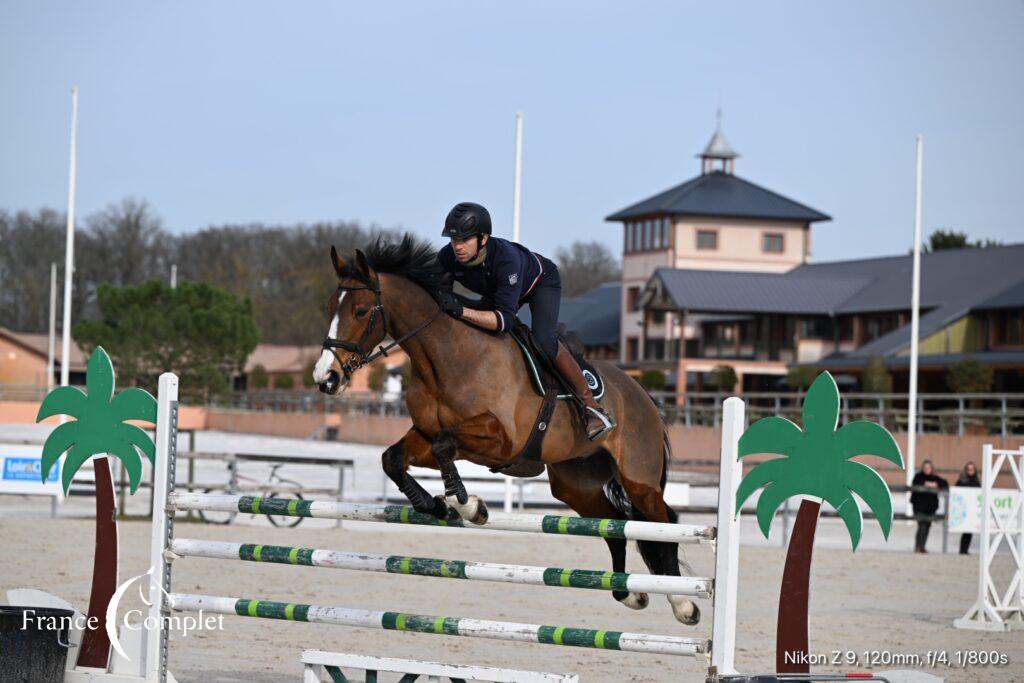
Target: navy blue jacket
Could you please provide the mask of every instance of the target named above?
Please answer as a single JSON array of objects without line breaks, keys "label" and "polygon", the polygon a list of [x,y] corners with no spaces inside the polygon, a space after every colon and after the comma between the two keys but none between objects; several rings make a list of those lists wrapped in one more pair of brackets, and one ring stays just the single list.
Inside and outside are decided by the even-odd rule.
[{"label": "navy blue jacket", "polygon": [[491,236],[486,245],[487,252],[483,263],[472,267],[459,263],[450,244],[443,247],[438,254],[438,258],[443,267],[454,275],[454,279],[470,290],[481,295],[481,303],[486,307],[496,311],[499,325],[498,332],[504,332],[509,329],[515,316],[522,304],[537,284],[543,273],[543,265],[537,255],[517,243]]}]

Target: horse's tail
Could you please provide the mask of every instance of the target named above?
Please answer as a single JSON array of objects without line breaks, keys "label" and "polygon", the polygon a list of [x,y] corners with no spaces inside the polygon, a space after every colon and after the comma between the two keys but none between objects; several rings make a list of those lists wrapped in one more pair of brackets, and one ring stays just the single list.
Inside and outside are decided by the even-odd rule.
[{"label": "horse's tail", "polygon": [[[640,521],[647,521],[646,516],[633,504],[628,495],[618,480],[614,477],[604,486],[604,492],[610,503],[623,515],[629,520]],[[662,430],[663,466],[660,478],[660,490],[664,493],[672,455],[672,449],[667,425],[662,417],[661,422]],[[674,509],[666,504],[667,512],[670,521],[674,523],[678,520],[678,516]],[[657,409],[658,406],[653,397],[647,394]],[[661,411],[659,407],[659,415]]]}]

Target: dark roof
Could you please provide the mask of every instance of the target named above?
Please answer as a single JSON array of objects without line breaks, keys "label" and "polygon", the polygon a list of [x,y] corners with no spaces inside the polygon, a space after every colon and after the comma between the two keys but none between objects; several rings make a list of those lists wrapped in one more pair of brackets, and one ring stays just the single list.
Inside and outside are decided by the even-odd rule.
[{"label": "dark roof", "polygon": [[1024,308],[1024,278],[1021,281],[990,298],[975,305],[973,310],[986,310],[1016,308]]},{"label": "dark roof", "polygon": [[828,314],[835,311],[842,303],[871,282],[863,278],[794,278],[787,274],[658,268],[651,278],[661,280],[665,293],[677,308],[694,312],[747,313]]},{"label": "dark roof", "polygon": [[[566,325],[567,329],[577,335],[585,347],[608,346],[617,348],[619,344],[621,305],[621,282],[611,282],[600,285],[577,297],[561,300],[559,312],[559,320]],[[524,306],[516,316],[525,323],[530,324],[531,318],[528,307]]]},{"label": "dark roof", "polygon": [[811,222],[831,220],[829,216],[800,203],[731,174],[715,171],[697,177],[606,217],[607,221],[623,221],[628,219],[661,214],[682,215],[704,215],[769,219]]},{"label": "dark roof", "polygon": [[[647,285],[660,281],[668,298],[679,308],[694,312],[729,313],[773,313],[815,315],[833,315],[894,312],[909,312],[911,304],[912,255],[802,265],[784,274],[658,268]],[[947,250],[922,254],[920,338],[929,336],[971,312],[989,309],[1024,307],[1024,243],[1009,246]],[[908,324],[850,352],[828,359],[866,359],[872,356],[895,356],[910,346],[910,328]]]},{"label": "dark roof", "polygon": [[[927,337],[974,310],[992,307],[992,300],[1009,304],[1024,285],[1024,243],[1000,247],[972,248],[940,251],[922,254],[921,267],[921,297],[920,338]],[[786,275],[795,278],[810,277],[815,279],[859,277],[870,278],[872,282],[836,308],[838,314],[892,311],[909,311],[911,303],[912,255],[804,265]],[[909,323],[849,353],[848,357],[869,357],[873,355],[890,355],[908,347],[910,343],[910,327]]]},{"label": "dark roof", "polygon": [[571,332],[575,332],[586,347],[609,346],[617,348],[619,344],[621,305],[621,282],[612,282],[603,284],[575,298],[562,300],[559,318]]}]

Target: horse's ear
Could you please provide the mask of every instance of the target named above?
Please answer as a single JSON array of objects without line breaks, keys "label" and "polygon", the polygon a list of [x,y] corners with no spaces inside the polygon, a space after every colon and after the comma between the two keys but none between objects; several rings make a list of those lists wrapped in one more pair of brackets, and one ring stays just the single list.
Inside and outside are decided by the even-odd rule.
[{"label": "horse's ear", "polygon": [[370,275],[370,267],[364,253],[361,250],[357,249],[355,253],[357,266],[365,275]]},{"label": "horse's ear", "polygon": [[332,244],[331,251],[331,260],[339,279],[343,277],[343,271],[347,266],[346,262],[338,254],[336,249]]}]

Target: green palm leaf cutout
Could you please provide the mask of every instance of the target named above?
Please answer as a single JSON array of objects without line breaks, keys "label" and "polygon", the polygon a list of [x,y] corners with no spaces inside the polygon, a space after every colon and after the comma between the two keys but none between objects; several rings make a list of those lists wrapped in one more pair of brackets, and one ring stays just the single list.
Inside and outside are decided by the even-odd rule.
[{"label": "green palm leaf cutout", "polygon": [[76,472],[93,455],[111,454],[121,460],[129,477],[131,493],[135,492],[141,480],[142,465],[140,451],[153,463],[155,459],[155,446],[149,436],[141,429],[124,421],[133,420],[156,423],[157,402],[152,395],[140,388],[129,388],[114,396],[114,371],[109,357],[102,347],[98,347],[89,358],[86,379],[86,393],[74,387],[58,387],[45,398],[37,415],[37,422],[55,415],[67,415],[76,419],[58,427],[50,434],[43,447],[41,474],[44,483],[50,471],[61,455],[67,453],[62,470],[62,484],[66,494]]},{"label": "green palm leaf cutout", "polygon": [[890,433],[877,424],[865,421],[851,422],[836,431],[839,415],[839,393],[831,373],[825,372],[818,376],[809,389],[802,410],[803,429],[787,419],[775,416],[762,419],[750,426],[739,439],[739,459],[754,454],[769,453],[783,456],[759,464],[750,471],[738,487],[736,513],[755,491],[764,486],[756,509],[759,526],[764,536],[768,537],[775,512],[787,498],[804,495],[820,498],[834,507],[847,527],[854,550],[859,543],[863,523],[861,510],[852,494],[856,494],[876,515],[884,535],[888,537],[893,517],[891,495],[883,479],[875,470],[850,458],[861,455],[879,456],[903,468],[903,459],[898,446]]}]

